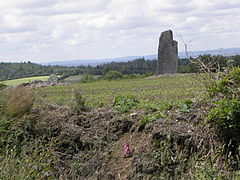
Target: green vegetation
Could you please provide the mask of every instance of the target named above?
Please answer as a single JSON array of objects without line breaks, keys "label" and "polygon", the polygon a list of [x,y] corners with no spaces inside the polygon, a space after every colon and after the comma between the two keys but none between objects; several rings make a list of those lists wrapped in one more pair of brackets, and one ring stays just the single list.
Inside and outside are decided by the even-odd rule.
[{"label": "green vegetation", "polygon": [[83,111],[86,110],[85,103],[85,101],[82,95],[82,93],[80,89],[73,89],[72,92],[72,98],[70,102],[70,107],[73,113],[79,114]]},{"label": "green vegetation", "polygon": [[[37,64],[29,62],[15,63],[8,63],[0,62],[0,81],[16,79],[35,76],[48,76],[54,74],[61,76],[60,78],[63,79],[72,76],[87,74],[98,75],[103,75],[109,71],[117,71],[123,73],[124,75],[129,74],[148,74],[155,73],[156,69],[157,60],[145,60],[144,58],[140,58],[132,61],[124,62],[112,62],[99,65],[95,67],[91,66],[79,66],[75,67],[57,66],[44,66]],[[191,73],[200,72],[200,67],[190,62],[195,62],[197,58],[206,63],[213,61],[217,59],[219,61],[219,65],[222,71],[231,61],[231,66],[238,67],[240,64],[240,56],[238,55],[230,57],[205,55],[203,55],[196,58],[191,58],[191,61],[188,59],[179,59],[178,62],[179,66],[178,73]]]},{"label": "green vegetation", "polygon": [[93,78],[95,77],[91,74],[90,74],[86,73],[88,74],[83,74],[80,80],[80,83],[89,83],[97,80],[95,79],[97,78]]},{"label": "green vegetation", "polygon": [[162,77],[159,79],[145,79],[141,78],[137,79],[125,79],[118,81],[100,81],[89,83],[79,84],[68,86],[45,87],[37,90],[44,94],[46,100],[54,102],[63,101],[68,99],[72,88],[78,87],[82,90],[82,94],[86,99],[86,105],[91,107],[106,106],[111,106],[112,102],[113,102],[115,97],[124,93],[129,94],[134,94],[135,97],[141,101],[145,101],[145,104],[152,103],[167,102],[167,104],[172,104],[176,105],[181,103],[184,100],[194,98],[202,95],[204,87],[193,79],[191,76],[179,76],[177,77]]},{"label": "green vegetation", "polygon": [[7,85],[6,84],[0,83],[0,91],[7,87]]},{"label": "green vegetation", "polygon": [[3,93],[2,100],[3,98],[3,108],[5,112],[5,114],[11,117],[16,117],[21,116],[26,113],[30,111],[33,105],[33,101],[34,101],[33,97],[33,93],[28,89],[23,87],[19,87],[17,88],[9,88],[4,92]]},{"label": "green vegetation", "polygon": [[9,86],[14,86],[18,85],[22,83],[26,83],[31,82],[35,80],[48,81],[46,80],[50,77],[48,76],[40,76],[36,77],[32,77],[17,79],[5,81],[0,82]]},{"label": "green vegetation", "polygon": [[107,71],[103,76],[104,79],[109,80],[118,80],[122,78],[123,76],[123,74],[122,73],[118,71],[114,71],[110,70],[111,71]]},{"label": "green vegetation", "polygon": [[209,114],[208,119],[214,124],[219,135],[226,140],[227,144],[231,140],[239,141],[240,129],[240,99],[234,99],[236,98],[228,100],[229,99],[223,99],[219,102],[216,102],[217,107],[211,110]]},{"label": "green vegetation", "polygon": [[209,95],[213,98],[213,102],[216,107],[211,110],[208,116],[209,121],[214,125],[218,134],[227,144],[231,141],[233,141],[238,144],[239,143],[240,125],[240,93],[239,89],[240,85],[240,68],[234,68],[229,71],[224,72],[218,80],[212,81],[208,88]]},{"label": "green vegetation", "polygon": [[136,97],[130,94],[126,94],[122,95],[119,95],[115,97],[113,104],[114,107],[116,108],[117,112],[121,114],[127,112],[134,107],[136,107],[139,102]]},{"label": "green vegetation", "polygon": [[[199,75],[171,76],[164,76],[157,78],[142,78],[146,75],[128,75],[113,71],[105,71],[104,79],[93,81],[93,75],[85,74],[82,82],[66,86],[58,86],[29,89],[18,87],[12,88],[1,85],[0,96],[0,179],[106,179],[113,176],[117,178],[116,172],[124,178],[132,179],[138,177],[145,179],[232,179],[239,179],[239,156],[240,122],[240,96],[239,92],[240,80],[240,67],[220,73],[212,74],[214,78],[209,80],[207,84],[202,84],[197,81]],[[130,148],[134,150],[129,158],[124,158],[122,146],[123,141],[129,141]]]},{"label": "green vegetation", "polygon": [[188,113],[190,111],[191,107],[193,104],[192,100],[186,99],[188,100],[182,101],[184,102],[180,105],[179,110],[179,112],[186,113]]}]

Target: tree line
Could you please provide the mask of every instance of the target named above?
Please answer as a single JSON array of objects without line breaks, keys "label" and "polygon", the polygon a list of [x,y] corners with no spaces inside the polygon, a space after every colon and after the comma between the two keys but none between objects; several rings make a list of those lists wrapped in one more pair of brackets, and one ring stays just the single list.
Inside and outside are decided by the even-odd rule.
[{"label": "tree line", "polygon": [[[0,81],[8,80],[27,77],[48,75],[52,74],[61,75],[61,78],[65,78],[74,75],[87,74],[98,75],[102,75],[110,70],[118,71],[124,74],[134,74],[132,73],[138,74],[155,73],[157,65],[157,60],[145,60],[144,58],[140,58],[132,61],[124,62],[114,62],[106,63],[99,65],[95,66],[82,66],[84,65],[74,67],[58,66],[59,65],[50,66],[46,66],[30,62],[12,63],[0,62]],[[195,64],[191,63],[199,59],[203,62],[209,62],[217,60],[221,69],[224,69],[230,62],[232,66],[240,66],[240,55],[233,56],[229,57],[219,56],[205,55],[201,55],[196,58],[184,59],[178,59],[178,73],[195,73],[199,71],[199,67]]]}]

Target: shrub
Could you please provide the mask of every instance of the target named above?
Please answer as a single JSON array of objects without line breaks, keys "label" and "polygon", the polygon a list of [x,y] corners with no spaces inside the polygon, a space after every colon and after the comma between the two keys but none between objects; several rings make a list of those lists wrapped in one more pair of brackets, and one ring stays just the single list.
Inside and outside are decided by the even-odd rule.
[{"label": "shrub", "polygon": [[34,96],[30,89],[23,87],[17,87],[15,88],[11,88],[5,89],[3,93],[2,94],[1,100],[2,108],[4,111],[4,113],[10,117],[16,117],[21,116],[26,113],[30,111],[33,105],[34,100]]},{"label": "shrub", "polygon": [[80,80],[80,83],[87,83],[95,81],[95,80],[92,74],[90,74],[86,73],[88,74],[83,74]]},{"label": "shrub", "polygon": [[220,80],[211,83],[207,88],[210,96],[213,97],[224,97],[232,99],[230,98],[235,98],[240,96],[240,68],[234,68],[228,72],[224,73],[219,79]]},{"label": "shrub", "polygon": [[113,101],[113,105],[116,109],[119,114],[127,112],[131,109],[136,106],[139,102],[135,96],[128,94],[124,94],[126,95],[120,95],[116,97],[115,98],[114,103]]},{"label": "shrub", "polygon": [[234,68],[229,71],[225,72],[218,80],[209,85],[208,90],[210,96],[213,99],[214,107],[208,114],[207,118],[210,123],[215,129],[219,137],[222,139],[225,144],[231,144],[231,149],[229,149],[234,155],[237,150],[237,147],[239,143],[240,133],[240,68]]},{"label": "shrub", "polygon": [[70,107],[73,113],[79,114],[81,112],[85,110],[86,110],[85,101],[82,95],[82,93],[80,89],[73,89],[72,94],[72,98],[71,102]]},{"label": "shrub", "polygon": [[7,87],[8,86],[2,83],[0,83],[0,91],[1,91]]},{"label": "shrub", "polygon": [[54,171],[53,166],[55,159],[53,152],[52,154],[52,149],[50,149],[49,145],[45,145],[41,144],[38,142],[29,142],[27,147],[24,147],[27,149],[26,152],[23,152],[17,156],[16,155],[16,149],[12,148],[8,148],[3,154],[0,154],[0,170],[1,168],[0,175],[0,179],[20,179],[18,180],[25,179],[56,179]]},{"label": "shrub", "polygon": [[111,71],[107,71],[103,76],[104,79],[109,80],[117,80],[122,78],[123,76],[124,75],[120,72],[116,71],[109,70]]},{"label": "shrub", "polygon": [[231,139],[233,139],[239,141],[240,135],[240,98],[236,98],[238,99],[233,99],[231,100],[227,99],[223,99],[219,102],[217,103],[217,107],[211,110],[209,114],[208,115],[208,120],[213,124],[219,135],[226,142],[227,142]]}]

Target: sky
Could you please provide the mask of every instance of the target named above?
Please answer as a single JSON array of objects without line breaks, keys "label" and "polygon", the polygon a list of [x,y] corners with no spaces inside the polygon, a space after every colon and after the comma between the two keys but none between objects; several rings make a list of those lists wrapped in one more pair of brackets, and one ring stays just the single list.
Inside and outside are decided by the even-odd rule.
[{"label": "sky", "polygon": [[173,31],[175,40],[179,42],[179,51],[183,51],[184,44],[182,40],[188,45],[188,50],[203,50],[225,48],[240,47],[240,0],[0,0],[0,61],[11,62],[25,61],[40,62],[45,62],[80,59],[99,59],[130,56],[137,56],[157,54],[158,43],[161,32],[170,29]]}]

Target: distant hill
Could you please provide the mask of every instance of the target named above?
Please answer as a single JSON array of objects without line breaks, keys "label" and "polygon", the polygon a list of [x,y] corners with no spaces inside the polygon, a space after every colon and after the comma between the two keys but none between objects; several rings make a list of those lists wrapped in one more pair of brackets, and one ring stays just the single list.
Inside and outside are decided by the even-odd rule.
[{"label": "distant hill", "polygon": [[43,65],[53,65],[68,66],[72,66],[87,65],[96,66],[104,63],[115,62],[125,62],[134,60],[139,58],[143,58],[143,57],[147,60],[154,60],[156,59],[156,55],[149,55],[145,56],[132,56],[116,58],[98,59],[80,60],[61,61],[60,61],[45,63],[40,63]]},{"label": "distant hill", "polygon": [[[142,58],[144,57],[146,61],[147,60],[155,60],[157,59],[157,55],[146,55],[144,56],[133,56],[114,58],[100,59],[76,60],[62,61],[58,61],[46,63],[42,63],[42,65],[53,65],[68,66],[72,66],[87,65],[96,66],[104,63],[115,62],[124,62],[131,61],[135,59]],[[223,48],[219,49],[212,50],[196,51],[189,51],[189,56],[196,57],[200,55],[208,54],[215,55],[220,55],[227,56],[236,55],[240,54],[240,48]],[[185,52],[179,52],[179,58],[186,58],[186,56]]]},{"label": "distant hill", "polygon": [[[198,51],[189,51],[189,56],[196,57],[200,55],[209,54],[214,55],[218,55],[229,56],[240,55],[240,48],[221,48],[219,49],[212,50]],[[184,52],[179,52],[179,57],[182,58],[186,58],[186,53]]]}]

